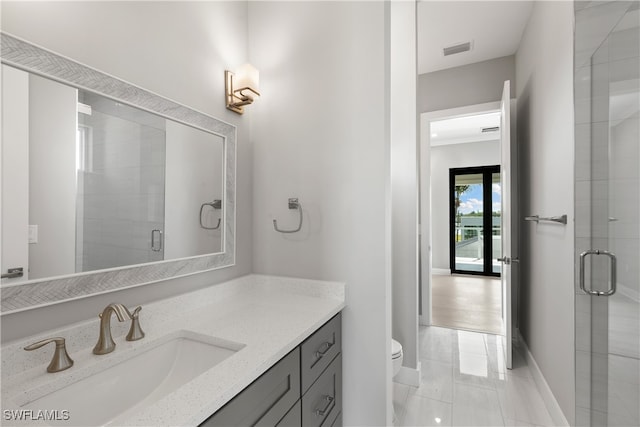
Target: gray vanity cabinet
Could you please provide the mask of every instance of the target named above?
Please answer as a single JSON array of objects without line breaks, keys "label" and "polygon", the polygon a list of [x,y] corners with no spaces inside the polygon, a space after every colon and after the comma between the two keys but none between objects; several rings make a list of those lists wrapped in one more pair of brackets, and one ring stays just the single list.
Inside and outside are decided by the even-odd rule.
[{"label": "gray vanity cabinet", "polygon": [[317,331],[301,344],[302,393],[304,394],[320,375],[341,351],[341,316],[338,314],[326,323]]},{"label": "gray vanity cabinet", "polygon": [[332,426],[334,421],[342,411],[342,398],[341,357],[336,357],[318,379],[302,397],[302,426],[309,427]]},{"label": "gray vanity cabinet", "polygon": [[296,403],[282,419],[278,422],[277,427],[298,427],[302,425],[302,417],[301,402],[299,399]]},{"label": "gray vanity cabinet", "polygon": [[260,377],[247,387],[222,408],[205,421],[201,426],[211,427],[218,426],[275,426],[300,398],[300,391],[299,349],[296,348]]},{"label": "gray vanity cabinet", "polygon": [[342,378],[341,343],[341,314],[339,313],[306,340],[199,426],[201,427],[228,426],[267,426],[290,427],[306,426],[315,427],[342,427]]}]

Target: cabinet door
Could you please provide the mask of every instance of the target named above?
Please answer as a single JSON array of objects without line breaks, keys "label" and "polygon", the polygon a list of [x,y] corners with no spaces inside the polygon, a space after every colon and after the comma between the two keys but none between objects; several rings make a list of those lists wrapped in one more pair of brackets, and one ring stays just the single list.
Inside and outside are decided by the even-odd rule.
[{"label": "cabinet door", "polygon": [[302,414],[303,426],[308,427],[331,426],[338,415],[342,410],[342,374],[341,355],[339,354],[313,385],[302,397]]},{"label": "cabinet door", "polygon": [[342,427],[343,425],[342,416],[342,412],[340,412],[336,418],[331,426],[332,427]]},{"label": "cabinet door", "polygon": [[301,427],[302,423],[301,402],[299,400],[279,422],[278,421],[277,427]]},{"label": "cabinet door", "polygon": [[299,348],[296,348],[264,374],[241,392],[233,399],[204,422],[201,426],[211,427],[216,426],[274,426],[284,417],[300,397],[300,363]]}]

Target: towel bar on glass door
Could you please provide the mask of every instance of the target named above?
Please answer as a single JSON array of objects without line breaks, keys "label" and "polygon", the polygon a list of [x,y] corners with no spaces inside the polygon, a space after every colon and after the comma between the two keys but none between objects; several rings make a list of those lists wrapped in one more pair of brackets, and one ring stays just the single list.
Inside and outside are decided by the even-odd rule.
[{"label": "towel bar on glass door", "polygon": [[278,228],[277,220],[273,220],[274,230],[281,233],[294,233],[300,231],[302,227],[303,221],[303,215],[302,208],[301,204],[297,198],[288,198],[288,205],[289,209],[297,209],[299,213],[299,223],[297,228],[288,230]]},{"label": "towel bar on glass door", "polygon": [[534,221],[539,223],[540,221],[547,222],[552,222],[556,223],[567,224],[567,216],[565,213],[564,215],[551,217],[541,217],[538,215],[526,216],[524,219],[527,221]]}]

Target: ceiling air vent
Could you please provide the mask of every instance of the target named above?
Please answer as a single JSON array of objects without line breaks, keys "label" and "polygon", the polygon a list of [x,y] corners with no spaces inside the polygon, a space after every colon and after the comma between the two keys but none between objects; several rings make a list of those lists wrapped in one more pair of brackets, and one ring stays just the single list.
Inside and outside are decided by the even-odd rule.
[{"label": "ceiling air vent", "polygon": [[471,47],[471,42],[464,42],[466,43],[462,43],[443,48],[444,57],[445,56],[447,56],[459,53],[470,51],[472,46]]},{"label": "ceiling air vent", "polygon": [[499,126],[494,126],[496,127],[490,127],[482,128],[481,132],[484,133],[492,132],[496,132],[500,130]]}]

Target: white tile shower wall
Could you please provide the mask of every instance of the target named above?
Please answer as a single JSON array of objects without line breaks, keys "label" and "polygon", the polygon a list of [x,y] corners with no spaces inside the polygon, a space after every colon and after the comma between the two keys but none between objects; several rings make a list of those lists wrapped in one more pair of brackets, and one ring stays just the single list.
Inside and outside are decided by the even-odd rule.
[{"label": "white tile shower wall", "polygon": [[227,110],[224,105],[223,72],[247,61],[247,2],[45,2],[8,2],[2,4],[1,27],[4,31],[169,98],[237,126],[236,259],[236,266],[142,287],[2,317],[2,342],[94,317],[99,310],[114,300],[131,305],[143,303],[218,283],[252,272],[252,142],[249,136],[249,115],[241,116]]}]

